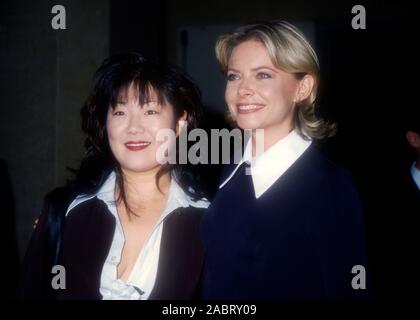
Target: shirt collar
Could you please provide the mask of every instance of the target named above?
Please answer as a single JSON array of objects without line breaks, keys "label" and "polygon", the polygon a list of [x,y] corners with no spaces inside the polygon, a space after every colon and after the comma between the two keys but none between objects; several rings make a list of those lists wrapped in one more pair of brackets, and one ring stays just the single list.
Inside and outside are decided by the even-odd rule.
[{"label": "shirt collar", "polygon": [[[206,198],[204,199],[196,201],[186,194],[173,176],[170,183],[167,205],[161,216],[161,221],[171,212],[180,207],[186,207],[191,206],[199,208],[206,208],[210,205]],[[113,215],[116,216],[117,214],[115,207],[115,187],[116,177],[115,172],[111,172],[110,174],[100,189],[94,194],[88,194],[90,195],[82,194],[77,196],[70,205],[67,210],[66,215],[68,215],[71,210],[81,203],[96,197],[104,202],[108,207]]]},{"label": "shirt collar", "polygon": [[192,206],[198,208],[206,208],[209,206],[209,202],[205,199],[197,200],[198,201],[193,200],[190,196],[188,196],[178,183],[174,177],[172,177],[169,189],[169,193],[167,203],[167,207],[165,210],[169,213],[176,209],[180,207],[187,207]]},{"label": "shirt collar", "polygon": [[420,190],[420,171],[416,166],[416,162],[413,162],[413,163],[410,170],[411,171],[411,175],[419,190]]},{"label": "shirt collar", "polygon": [[[80,204],[96,197],[101,200],[105,202],[109,206],[115,203],[115,196],[114,194],[116,177],[115,172],[111,172],[106,180],[98,191],[94,194],[81,194],[76,197],[69,206],[67,210],[66,215],[68,215],[71,210]],[[109,210],[113,213],[114,214],[113,210]]]},{"label": "shirt collar", "polygon": [[252,159],[252,143],[250,138],[246,145],[243,156],[241,160],[227,179],[218,187],[221,188],[226,185],[236,172],[241,164],[245,162],[250,163],[250,175],[251,173],[256,198],[258,198],[272,186],[281,176],[303,153],[310,145],[313,141],[304,139],[293,129],[288,135],[277,142],[262,154]]}]

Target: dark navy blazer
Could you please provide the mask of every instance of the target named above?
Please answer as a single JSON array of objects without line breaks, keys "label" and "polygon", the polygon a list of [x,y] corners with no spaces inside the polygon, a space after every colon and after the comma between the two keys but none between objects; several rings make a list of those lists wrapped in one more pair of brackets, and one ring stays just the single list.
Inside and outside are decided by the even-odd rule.
[{"label": "dark navy blazer", "polygon": [[[296,161],[260,198],[256,199],[250,175],[245,175],[243,168],[239,169],[230,180],[217,194],[202,220],[202,236],[206,253],[206,260],[202,294],[204,299],[332,299],[365,297],[366,293],[363,289],[354,290],[352,286],[352,268],[356,265],[363,265],[367,271],[367,262],[365,246],[364,224],[361,204],[352,181],[350,173],[330,162],[312,144]],[[225,177],[229,176],[236,165],[230,165],[224,172]]]}]

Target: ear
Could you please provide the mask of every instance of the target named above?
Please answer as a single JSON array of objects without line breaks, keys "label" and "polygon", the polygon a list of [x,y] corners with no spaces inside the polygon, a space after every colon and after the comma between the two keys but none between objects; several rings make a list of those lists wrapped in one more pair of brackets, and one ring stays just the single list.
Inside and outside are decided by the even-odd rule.
[{"label": "ear", "polygon": [[298,103],[308,98],[312,92],[315,82],[314,78],[311,74],[307,74],[300,80],[299,80],[296,94],[294,102]]},{"label": "ear", "polygon": [[407,131],[406,136],[408,142],[410,146],[417,149],[420,148],[420,138],[419,134],[413,131]]},{"label": "ear", "polygon": [[185,110],[183,114],[178,120],[176,126],[176,137],[178,137],[181,131],[187,124],[187,117],[188,115],[186,111]]}]

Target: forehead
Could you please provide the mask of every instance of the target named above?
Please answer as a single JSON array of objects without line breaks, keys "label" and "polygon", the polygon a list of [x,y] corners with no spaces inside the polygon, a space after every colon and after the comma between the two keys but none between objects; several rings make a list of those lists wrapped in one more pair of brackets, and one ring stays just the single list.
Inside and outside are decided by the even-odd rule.
[{"label": "forehead", "polygon": [[264,44],[260,41],[254,39],[250,39],[243,42],[239,44],[234,47],[231,54],[229,58],[228,65],[229,68],[256,68],[264,66],[274,68],[274,66],[272,62],[268,52]]},{"label": "forehead", "polygon": [[151,86],[149,85],[143,86],[137,83],[132,82],[130,84],[123,86],[119,89],[118,96],[119,99],[130,100],[148,100],[146,101],[152,100],[156,101],[158,97],[156,90]]},{"label": "forehead", "polygon": [[[152,85],[148,84],[140,83],[134,81],[126,85],[124,85],[119,88],[115,88],[116,90],[111,98],[110,103],[108,107],[109,112],[122,105],[129,104],[125,106],[133,106],[137,105],[141,108],[147,107],[148,108],[159,108],[163,112],[167,113],[168,112],[172,114],[175,112],[174,106],[170,102],[165,94],[164,90],[158,91]],[[156,102],[151,104],[150,102]]]}]

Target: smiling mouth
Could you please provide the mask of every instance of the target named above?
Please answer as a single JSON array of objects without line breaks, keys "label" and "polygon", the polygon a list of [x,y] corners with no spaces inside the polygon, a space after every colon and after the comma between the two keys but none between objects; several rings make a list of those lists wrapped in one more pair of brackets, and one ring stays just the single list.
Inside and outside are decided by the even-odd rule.
[{"label": "smiling mouth", "polygon": [[237,109],[239,114],[246,114],[256,112],[265,107],[263,106],[265,105],[255,104],[250,104],[244,105],[246,104],[240,104],[242,105],[237,105]]},{"label": "smiling mouth", "polygon": [[144,141],[132,142],[131,141],[126,143],[125,144],[126,148],[131,151],[139,151],[144,149],[148,147],[151,143],[151,142]]}]

